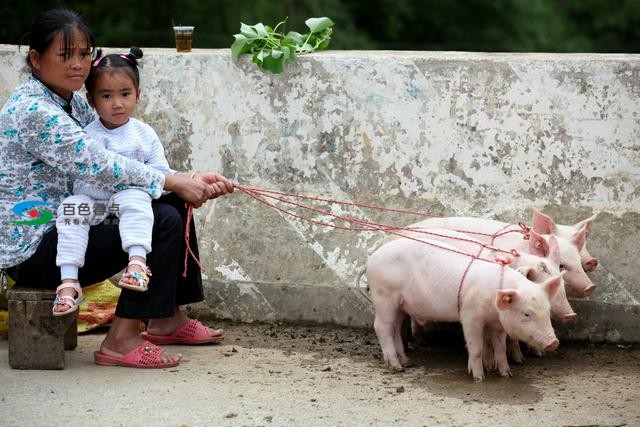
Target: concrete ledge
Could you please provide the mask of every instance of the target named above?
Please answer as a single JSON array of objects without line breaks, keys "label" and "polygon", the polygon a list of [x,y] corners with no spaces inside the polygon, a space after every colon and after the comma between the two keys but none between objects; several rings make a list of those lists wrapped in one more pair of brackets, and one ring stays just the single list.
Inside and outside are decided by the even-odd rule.
[{"label": "concrete ledge", "polygon": [[371,305],[362,294],[354,288],[282,283],[211,282],[205,284],[206,302],[189,306],[187,311],[200,318],[209,319],[225,319],[243,322],[280,322],[302,324],[331,324],[352,327],[369,327],[373,324],[374,312]]},{"label": "concrete ledge", "polygon": [[[206,320],[224,319],[241,322],[279,322],[297,324],[331,324],[350,327],[372,328],[375,314],[371,303],[353,287],[334,287],[285,283],[208,282],[206,286],[207,294],[205,303],[191,305],[187,309],[190,314]],[[555,325],[556,333],[560,339],[579,340],[587,340],[593,342],[640,342],[640,305],[609,304],[596,301],[570,300],[571,304],[578,316],[576,320],[567,325]],[[449,327],[435,325],[436,330]]]}]

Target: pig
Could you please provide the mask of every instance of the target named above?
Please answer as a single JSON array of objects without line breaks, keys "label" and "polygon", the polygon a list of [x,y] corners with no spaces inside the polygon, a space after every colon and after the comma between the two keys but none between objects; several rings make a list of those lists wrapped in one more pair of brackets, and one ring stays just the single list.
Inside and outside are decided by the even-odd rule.
[{"label": "pig", "polygon": [[[541,285],[533,283],[517,271],[492,262],[476,259],[467,270],[471,258],[452,246],[435,240],[423,239],[419,241],[408,239],[399,239],[381,246],[369,258],[365,269],[375,310],[374,328],[381,346],[385,363],[393,369],[400,370],[410,361],[405,353],[400,333],[401,324],[406,316],[410,316],[423,326],[427,321],[461,322],[469,355],[468,370],[476,381],[484,381],[483,346],[485,331],[489,334],[494,351],[495,363],[501,376],[511,376],[506,354],[506,335],[517,338],[542,351],[554,351],[559,345],[550,321],[550,299],[554,296],[561,284],[561,276],[552,277]],[[464,274],[465,279],[459,287]]]},{"label": "pig", "polygon": [[[532,229],[527,233],[519,226],[488,219],[465,217],[444,217],[442,218],[432,218],[413,224],[386,237],[379,243],[378,247],[396,239],[403,235],[410,236],[424,236],[424,231],[434,228],[455,230],[469,235],[485,243],[504,250],[514,249],[519,252],[528,252],[538,256],[545,257],[549,252],[549,235],[543,235]],[[565,272],[564,278],[568,296],[581,298],[586,297],[593,293],[596,287],[583,270],[579,250],[585,244],[587,224],[583,224],[582,228],[574,233],[569,239],[556,236],[560,254],[560,269]]]},{"label": "pig", "polygon": [[[482,256],[486,258],[500,260],[518,271],[532,281],[538,283],[543,283],[552,276],[562,275],[559,270],[560,255],[557,240],[554,236],[549,236],[549,253],[547,259],[527,253],[512,254],[499,252],[487,247],[480,254],[479,250],[483,245],[480,241],[466,234],[446,229],[429,229],[423,231],[420,236],[450,244],[464,253]],[[573,320],[577,316],[568,302],[564,285],[564,280],[551,301],[551,317],[563,323]],[[524,363],[524,357],[520,348],[518,341],[507,337],[508,355],[517,363]],[[490,342],[486,342],[483,354],[485,358],[485,367],[494,367],[493,354]],[[421,343],[423,329],[415,320],[411,318],[411,331],[416,342]],[[529,239],[530,251],[536,251],[537,239]],[[359,286],[360,277],[364,271],[362,271],[356,279],[356,286]]]},{"label": "pig", "polygon": [[[527,241],[529,246],[528,252],[542,253],[537,249],[542,246],[546,247],[546,258],[531,253],[523,252],[517,254],[495,250],[490,245],[483,249],[483,243],[479,240],[462,232],[444,229],[435,228],[426,230],[419,234],[418,240],[428,239],[447,243],[463,253],[501,262],[515,269],[535,283],[542,283],[551,277],[562,275],[559,269],[560,259],[560,248],[556,236],[549,236],[548,243],[539,236],[535,236]],[[551,300],[551,312],[552,318],[563,323],[573,320],[576,316],[567,299],[563,280],[555,295]],[[412,324],[413,332],[416,324]],[[355,279],[359,283],[359,276]]]},{"label": "pig", "polygon": [[[537,232],[543,234],[553,234],[566,239],[571,239],[577,232],[583,228],[585,229],[585,241],[591,232],[592,226],[597,214],[577,223],[573,226],[567,225],[555,224],[554,220],[549,216],[541,212],[537,209],[533,208],[532,228]],[[598,264],[598,259],[592,256],[588,251],[585,243],[579,250],[582,267],[585,272],[590,272],[595,270]]]}]

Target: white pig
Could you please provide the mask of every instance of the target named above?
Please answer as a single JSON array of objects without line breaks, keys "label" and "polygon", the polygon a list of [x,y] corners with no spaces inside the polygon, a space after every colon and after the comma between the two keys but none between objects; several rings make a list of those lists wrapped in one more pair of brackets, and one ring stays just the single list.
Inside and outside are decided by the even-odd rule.
[{"label": "white pig", "polygon": [[[541,284],[553,276],[562,275],[559,269],[560,259],[560,248],[556,237],[552,235],[548,238],[547,258],[525,252],[521,252],[516,254],[493,250],[490,246],[479,252],[483,245],[481,241],[464,233],[451,230],[434,228],[426,230],[419,235],[418,240],[436,240],[451,245],[465,254],[474,255],[493,260],[503,261],[511,268],[515,269],[532,281]],[[573,320],[576,316],[567,299],[563,280],[558,290],[550,301],[552,318],[563,323]],[[542,240],[542,237],[535,235],[527,241],[529,245],[528,252],[537,252],[540,245],[545,246],[547,242]],[[359,276],[355,281],[359,282]]]},{"label": "white pig", "polygon": [[[553,234],[566,239],[570,239],[583,228],[585,229],[585,241],[591,232],[592,226],[597,214],[590,217],[573,225],[566,225],[556,224],[551,217],[541,212],[535,208],[533,208],[532,228],[537,232],[543,234]],[[588,251],[585,244],[579,250],[582,266],[585,272],[590,272],[595,270],[598,264],[598,259],[592,256]]]},{"label": "white pig", "polygon": [[371,255],[367,263],[366,273],[376,313],[374,327],[382,349],[385,362],[394,369],[402,369],[402,365],[409,362],[404,350],[400,332],[402,321],[408,315],[422,325],[429,321],[461,322],[469,354],[468,369],[476,381],[484,380],[483,354],[484,331],[490,333],[495,356],[495,362],[501,375],[509,376],[510,372],[506,356],[506,335],[519,339],[542,351],[554,351],[559,344],[550,322],[550,307],[549,298],[554,296],[561,284],[561,276],[553,277],[541,285],[533,283],[515,270],[487,261],[475,260],[469,268],[460,288],[461,280],[470,261],[470,257],[457,253],[454,247],[441,242],[426,239],[422,242],[408,239],[398,239],[382,246]]},{"label": "white pig", "polygon": [[[505,250],[515,249],[519,252],[527,252],[544,257],[549,254],[549,236],[542,235],[532,229],[526,235],[519,226],[488,219],[465,217],[444,217],[442,218],[432,218],[407,226],[411,231],[404,230],[398,231],[398,234],[413,236],[424,236],[424,231],[434,228],[455,230],[469,235],[483,242]],[[568,295],[574,297],[585,297],[593,293],[596,287],[583,270],[579,251],[584,245],[586,237],[586,224],[569,238],[557,237],[560,256],[560,270],[565,271],[564,278]],[[397,239],[398,235],[390,235],[381,241],[383,245],[390,241]]]}]

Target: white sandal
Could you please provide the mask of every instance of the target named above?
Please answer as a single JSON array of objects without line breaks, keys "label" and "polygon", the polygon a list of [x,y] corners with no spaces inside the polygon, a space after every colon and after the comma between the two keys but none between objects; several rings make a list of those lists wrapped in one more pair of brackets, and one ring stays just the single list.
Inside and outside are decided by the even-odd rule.
[{"label": "white sandal", "polygon": [[[77,310],[84,299],[82,290],[78,281],[63,283],[56,288],[56,297],[53,304],[52,312],[53,316],[61,316],[69,314]],[[58,294],[63,289],[67,288],[71,288],[75,290],[77,294],[75,298],[71,296],[62,296]],[[59,305],[68,305],[69,309],[59,312],[55,311],[55,307]]]},{"label": "white sandal", "polygon": [[[137,272],[132,272],[126,271],[118,282],[117,286],[121,288],[135,291],[144,292],[148,290],[149,277],[151,276],[151,272],[148,266],[144,262],[136,260],[130,260],[128,264],[127,268],[132,265],[137,265],[141,267],[143,271]],[[130,284],[123,281],[125,279],[133,279],[136,284]]]}]

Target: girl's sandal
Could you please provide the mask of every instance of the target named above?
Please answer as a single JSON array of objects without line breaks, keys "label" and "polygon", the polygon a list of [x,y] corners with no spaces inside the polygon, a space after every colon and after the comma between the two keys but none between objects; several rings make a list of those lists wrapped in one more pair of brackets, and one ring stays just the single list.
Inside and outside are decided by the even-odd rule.
[{"label": "girl's sandal", "polygon": [[[66,315],[75,311],[79,308],[80,304],[84,301],[83,293],[81,288],[79,282],[75,281],[76,282],[71,282],[63,283],[59,286],[56,289],[57,294],[55,299],[54,299],[52,311],[53,316],[61,316]],[[71,296],[66,296],[60,295],[60,291],[67,288],[71,288],[75,290],[77,294],[75,298]],[[67,305],[70,307],[66,310],[62,311],[55,311],[55,307],[59,305]]]},{"label": "girl's sandal", "polygon": [[[117,286],[121,288],[135,291],[144,292],[148,290],[149,277],[151,276],[151,272],[147,265],[141,261],[135,260],[129,260],[128,267],[132,265],[137,265],[141,267],[143,271],[137,272],[132,272],[126,271],[118,282]],[[133,280],[135,284],[127,283],[124,279]]]}]

